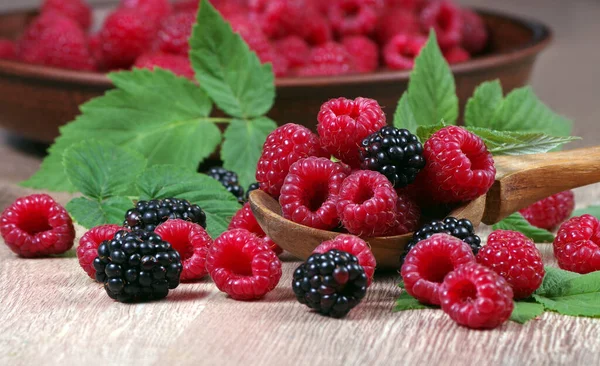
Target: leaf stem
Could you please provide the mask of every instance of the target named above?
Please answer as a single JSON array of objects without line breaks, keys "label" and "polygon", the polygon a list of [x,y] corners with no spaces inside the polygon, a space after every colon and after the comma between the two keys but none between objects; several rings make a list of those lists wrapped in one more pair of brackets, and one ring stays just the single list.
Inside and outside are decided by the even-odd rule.
[{"label": "leaf stem", "polygon": [[220,117],[211,117],[204,119],[207,121],[217,123],[230,123],[232,120],[232,118]]}]

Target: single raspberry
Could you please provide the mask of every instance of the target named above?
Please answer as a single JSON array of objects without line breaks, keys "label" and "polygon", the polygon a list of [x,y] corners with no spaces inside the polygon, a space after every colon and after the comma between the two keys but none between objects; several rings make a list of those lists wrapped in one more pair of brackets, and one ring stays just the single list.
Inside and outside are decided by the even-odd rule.
[{"label": "single raspberry", "polygon": [[381,0],[334,0],[329,7],[328,14],[330,20],[333,28],[336,33],[341,36],[354,35],[368,35],[374,32],[377,25],[378,16],[383,4]]},{"label": "single raspberry", "polygon": [[251,191],[259,189],[260,187],[258,182],[253,182],[255,183],[251,183],[247,189],[245,195],[245,201],[248,201],[249,199],[249,195]]},{"label": "single raspberry", "polygon": [[169,220],[157,226],[155,231],[163,240],[167,242],[180,254],[183,267],[180,278],[182,282],[197,280],[207,275],[206,266],[206,257],[208,249],[213,241],[204,228],[197,224],[179,219]]},{"label": "single raspberry", "polygon": [[278,245],[269,238],[260,226],[257,221],[252,211],[249,203],[245,203],[243,207],[233,216],[228,227],[228,230],[239,229],[244,229],[254,234],[265,242],[270,249],[274,251],[277,255],[281,254],[283,251]]},{"label": "single raspberry", "polygon": [[160,51],[170,53],[187,56],[189,51],[189,39],[191,35],[193,26],[196,21],[196,14],[191,12],[181,12],[170,15],[163,21],[157,33],[155,45]]},{"label": "single raspberry", "polygon": [[463,19],[461,15],[461,10],[452,2],[448,0],[443,0],[439,1],[432,1],[429,5],[425,7],[421,13],[420,18],[421,27],[423,31],[428,33],[432,27],[435,31],[440,49],[449,49],[459,45],[461,41],[463,25]]},{"label": "single raspberry", "polygon": [[375,71],[378,67],[379,63],[379,50],[377,44],[365,36],[350,36],[342,39],[341,43],[345,48],[352,58],[357,71],[363,73],[367,73]]},{"label": "single raspberry", "polygon": [[388,179],[380,173],[371,171],[355,171],[345,179],[340,190],[337,211],[343,226],[352,234],[367,237],[386,235],[396,223],[396,208],[398,196]]},{"label": "single raspberry", "polygon": [[402,34],[409,36],[417,35],[420,34],[420,25],[418,17],[413,11],[407,11],[406,9],[399,7],[394,7],[396,8],[387,9],[383,12],[378,22],[376,32],[376,38],[381,45],[386,45],[395,35]]},{"label": "single raspberry", "polygon": [[387,67],[394,70],[409,70],[413,68],[415,60],[427,42],[426,38],[420,35],[409,35],[400,33],[391,38],[384,48],[383,53],[384,62]]},{"label": "single raspberry", "polygon": [[310,50],[309,46],[304,39],[298,36],[289,36],[275,42],[275,47],[282,56],[287,60],[290,67],[299,67],[305,65],[308,61]]},{"label": "single raspberry", "polygon": [[488,32],[485,24],[480,16],[476,13],[467,9],[461,9],[461,15],[463,22],[461,37],[462,39],[461,44],[463,48],[472,54],[477,54],[483,51],[487,45],[488,37]]},{"label": "single raspberry", "polygon": [[471,56],[470,55],[467,51],[460,47],[453,47],[455,48],[448,49],[443,52],[443,55],[448,63],[451,64],[455,64],[465,62],[469,60],[470,60]]},{"label": "single raspberry", "polygon": [[560,226],[553,243],[554,254],[558,261],[559,267],[566,270],[583,274],[600,270],[600,221],[596,218],[588,214],[581,216],[572,218]]},{"label": "single raspberry", "polygon": [[145,201],[138,201],[135,207],[127,211],[125,216],[124,227],[133,231],[137,230],[154,231],[158,225],[170,219],[181,219],[195,223],[205,228],[206,226],[206,214],[198,205],[192,204],[186,200],[174,198],[165,198],[165,199]]},{"label": "single raspberry", "polygon": [[343,317],[353,308],[359,304],[366,294],[368,278],[363,267],[358,263],[358,259],[352,254],[338,250],[331,250],[323,254],[317,253],[312,255],[301,265],[294,272],[292,283],[292,287],[298,301],[317,311],[322,314],[337,318]]},{"label": "single raspberry", "polygon": [[5,39],[1,39],[0,37],[0,59],[11,60],[16,60],[17,58],[17,47],[15,42],[11,40]]},{"label": "single raspberry", "polygon": [[216,239],[209,249],[206,263],[208,272],[218,288],[236,300],[251,300],[260,298],[275,288],[282,276],[281,262],[275,253],[260,238],[246,230],[240,229],[235,229],[226,232]]},{"label": "single raspberry", "polygon": [[311,156],[322,157],[327,157],[329,156],[320,146],[318,137],[307,128],[299,125],[289,123],[276,129],[268,135],[263,147],[263,151],[257,165],[256,179],[262,190],[268,193],[275,198],[279,198],[281,188],[291,165],[300,159]]},{"label": "single raspberry", "polygon": [[459,324],[474,329],[488,329],[495,328],[507,321],[511,316],[514,306],[512,289],[505,279],[486,267],[475,263],[470,263],[456,269],[448,274],[441,285],[439,296],[442,310],[452,319]]},{"label": "single raspberry", "polygon": [[397,189],[398,198],[396,206],[396,218],[395,223],[392,227],[389,232],[385,233],[385,235],[403,235],[415,231],[418,227],[421,216],[421,210],[415,199],[406,193],[400,192]]},{"label": "single raspberry", "polygon": [[243,203],[244,197],[244,189],[240,186],[238,176],[235,172],[226,169],[222,167],[212,167],[205,173],[210,177],[220,182],[227,190],[229,192],[237,198],[240,203]]},{"label": "single raspberry", "polygon": [[[200,2],[200,0],[187,0],[183,1],[179,1],[172,3],[172,10],[174,13],[181,12],[188,12],[188,11],[197,13],[199,8]],[[224,3],[230,3],[230,1],[227,1],[223,2],[219,2],[214,6]]]},{"label": "single raspberry", "polygon": [[172,8],[169,0],[121,0],[121,8],[132,9],[139,13],[144,18],[152,22],[154,26],[158,25],[159,23],[170,15]]},{"label": "single raspberry", "polygon": [[79,262],[80,265],[91,278],[95,280],[96,272],[95,268],[93,266],[93,262],[97,255],[97,251],[100,244],[105,241],[111,240],[118,231],[123,230],[122,226],[110,224],[111,225],[103,225],[92,228],[83,235],[79,241],[79,244],[76,251]]},{"label": "single raspberry", "polygon": [[324,16],[318,13],[313,12],[308,14],[304,22],[304,29],[302,33],[303,36],[309,44],[314,45],[321,45],[326,43],[332,41],[333,37],[331,25],[328,19]]},{"label": "single raspberry", "polygon": [[344,46],[335,42],[329,42],[312,49],[309,58],[308,64],[299,70],[298,73],[301,76],[331,76],[351,73],[355,71],[355,67],[353,59]]},{"label": "single raspberry", "polygon": [[333,239],[321,243],[312,253],[317,253],[324,254],[332,250],[336,250],[348,253],[356,257],[360,266],[362,267],[367,277],[367,287],[371,285],[376,267],[376,260],[368,244],[364,240],[352,235],[342,234]]},{"label": "single raspberry", "polygon": [[318,132],[321,139],[321,143],[332,155],[353,167],[358,168],[361,162],[360,157],[360,148],[361,143],[366,137],[382,128],[386,125],[386,116],[376,100],[360,97],[353,100],[342,98],[332,99],[322,105],[318,117]]},{"label": "single raspberry", "polygon": [[406,291],[422,303],[436,305],[440,304],[440,295],[442,283],[447,274],[459,267],[469,263],[475,263],[475,257],[468,245],[459,239],[446,234],[435,234],[429,238],[421,241],[409,252],[401,268],[401,273]]},{"label": "single raspberry", "polygon": [[519,211],[530,224],[537,227],[549,230],[553,229],[570,217],[575,207],[575,197],[572,190],[561,192],[539,201]]},{"label": "single raspberry", "polygon": [[478,136],[461,127],[453,126],[447,126],[435,133],[424,143],[424,154],[427,164],[417,180],[425,186],[430,199],[437,203],[449,203],[469,201],[487,193],[494,182],[496,170],[492,156],[488,151],[482,139]]},{"label": "single raspberry", "polygon": [[44,0],[44,1],[41,7],[41,13],[53,11],[57,12],[75,21],[81,26],[83,30],[88,30],[92,21],[92,15],[91,8],[82,0]]},{"label": "single raspberry", "polygon": [[5,243],[15,253],[25,258],[46,256],[56,254],[61,254],[67,251],[74,245],[75,231],[71,218],[66,210],[49,196],[45,194],[34,194],[29,196],[19,198],[0,215],[0,233]]},{"label": "single raspberry", "polygon": [[194,73],[189,60],[186,56],[162,53],[147,53],[140,55],[132,67],[152,70],[157,67],[168,70],[179,76],[185,77],[191,80],[194,80]]},{"label": "single raspberry", "polygon": [[280,192],[279,202],[281,206],[283,217],[305,226],[326,230],[333,229],[339,225],[339,220],[336,209],[339,191],[344,180],[350,172],[349,167],[333,162],[328,158],[308,157],[297,161],[290,168]]},{"label": "single raspberry", "polygon": [[251,13],[250,17],[257,20],[259,26],[266,35],[272,38],[280,38],[290,34],[295,34],[302,28],[304,20],[305,10],[309,5],[307,0],[249,0],[248,3]]}]

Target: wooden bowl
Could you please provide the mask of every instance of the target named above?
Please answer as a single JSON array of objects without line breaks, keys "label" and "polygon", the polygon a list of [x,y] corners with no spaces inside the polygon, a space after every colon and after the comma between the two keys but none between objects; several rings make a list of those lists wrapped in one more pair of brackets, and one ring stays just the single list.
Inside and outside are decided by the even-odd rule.
[{"label": "wooden bowl", "polygon": [[[0,60],[0,125],[19,135],[42,142],[51,142],[58,134],[58,127],[74,119],[79,113],[79,105],[92,98],[101,95],[113,85],[104,74],[98,73],[71,71],[4,60]],[[464,63],[452,66],[456,81],[458,95],[462,107],[478,85],[483,81],[497,79],[501,80],[505,93],[528,82],[537,55],[551,42],[551,32],[548,27],[538,22],[487,11],[480,12],[490,32],[489,52],[485,55]],[[302,124],[312,128],[316,125],[316,116],[322,103],[328,99],[341,96],[352,98],[363,96],[376,99],[385,109],[388,115],[392,114],[399,98],[406,89],[410,71],[397,72],[382,70],[371,74],[302,78],[280,78],[276,80],[277,92],[276,104],[268,115],[280,124],[291,122]],[[34,11],[0,15],[0,37],[16,37],[34,15]]]}]

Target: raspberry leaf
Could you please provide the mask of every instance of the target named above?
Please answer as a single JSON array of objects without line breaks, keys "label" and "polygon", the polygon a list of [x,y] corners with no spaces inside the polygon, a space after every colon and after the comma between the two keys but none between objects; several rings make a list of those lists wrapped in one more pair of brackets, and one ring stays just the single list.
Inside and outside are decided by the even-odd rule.
[{"label": "raspberry leaf", "polygon": [[495,80],[480,84],[475,91],[473,96],[468,100],[465,111],[465,126],[482,127],[489,127],[497,111],[501,107],[503,100],[503,94],[502,87],[499,80]]},{"label": "raspberry leaf", "polygon": [[125,212],[133,206],[132,200],[125,197],[115,196],[103,201],[92,200],[82,197],[75,198],[68,203],[66,208],[73,218],[82,226],[89,229],[99,225],[108,224],[122,224],[125,216]]},{"label": "raspberry leaf", "polygon": [[443,122],[445,121],[441,121],[439,124],[424,126],[419,126],[416,131],[416,134],[419,139],[422,143],[425,143],[431,136],[432,135],[443,128],[443,127],[448,126]]},{"label": "raspberry leaf", "polygon": [[438,307],[433,306],[420,303],[418,300],[411,296],[404,290],[403,290],[401,294],[396,301],[393,311],[396,312],[410,310],[434,309],[438,309]]},{"label": "raspberry leaf", "polygon": [[553,291],[547,291],[543,296],[538,293],[533,295],[536,301],[540,303],[548,310],[554,311],[564,315],[594,317],[600,317],[600,271],[582,275],[575,275],[561,281],[553,288]]},{"label": "raspberry leaf", "polygon": [[513,311],[511,315],[510,320],[518,323],[523,324],[540,316],[544,313],[544,307],[540,304],[532,302],[525,302],[521,301],[519,302],[515,302]]},{"label": "raspberry leaf", "polygon": [[532,226],[521,214],[517,212],[512,214],[504,219],[498,223],[493,225],[493,229],[496,230],[500,229],[504,230],[508,230],[517,231],[522,233],[531,239],[536,242],[552,242],[554,239],[554,235],[549,231]]},{"label": "raspberry leaf", "polygon": [[271,64],[262,65],[256,54],[251,51],[240,35],[234,32],[230,26],[207,0],[202,0],[190,42],[190,53],[191,61],[200,85],[221,109],[231,116],[243,119],[248,119],[263,115],[270,110],[274,102],[275,94],[274,77]]},{"label": "raspberry leaf", "polygon": [[585,214],[589,214],[596,217],[596,218],[600,219],[600,206],[589,206],[587,207],[582,209],[578,209],[576,210],[572,213],[572,217],[580,216]]},{"label": "raspberry leaf", "polygon": [[407,129],[413,133],[417,131],[419,125],[411,109],[407,91],[401,97],[394,115],[394,127]]},{"label": "raspberry leaf", "polygon": [[498,131],[480,127],[469,127],[468,130],[476,134],[483,139],[489,151],[494,155],[518,155],[544,153],[555,149],[567,143],[580,139],[579,137],[569,136],[551,136],[543,133],[539,133],[508,131]]},{"label": "raspberry leaf", "polygon": [[559,293],[562,282],[581,276],[579,274],[554,267],[546,266],[545,269],[545,275],[542,283],[538,289],[536,290],[535,294],[542,296],[551,296],[555,294]]}]

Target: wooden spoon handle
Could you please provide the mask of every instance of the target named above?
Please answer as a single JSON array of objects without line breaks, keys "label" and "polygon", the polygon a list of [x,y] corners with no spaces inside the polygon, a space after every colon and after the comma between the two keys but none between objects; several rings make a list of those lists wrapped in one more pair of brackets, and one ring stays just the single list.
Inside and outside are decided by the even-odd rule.
[{"label": "wooden spoon handle", "polygon": [[505,156],[495,157],[495,163],[497,170],[496,181],[486,196],[486,208],[482,221],[487,224],[494,224],[509,215],[541,199],[566,190],[594,183],[600,182],[600,146],[589,148],[549,153],[517,156]]}]

